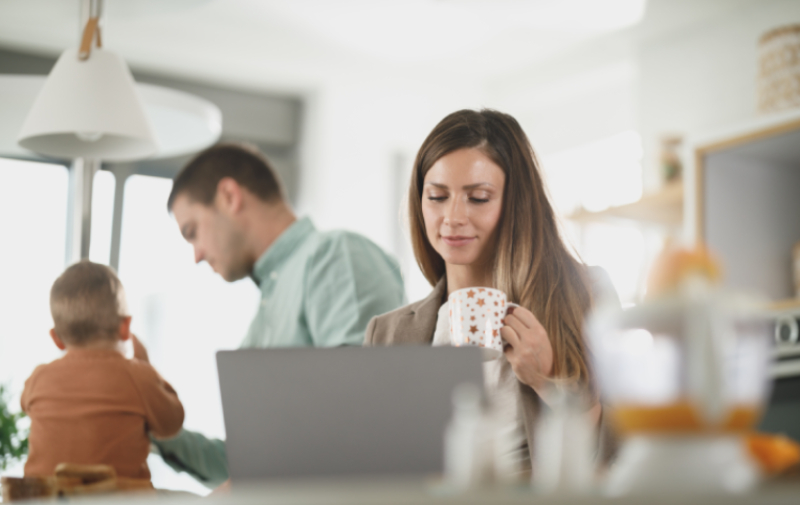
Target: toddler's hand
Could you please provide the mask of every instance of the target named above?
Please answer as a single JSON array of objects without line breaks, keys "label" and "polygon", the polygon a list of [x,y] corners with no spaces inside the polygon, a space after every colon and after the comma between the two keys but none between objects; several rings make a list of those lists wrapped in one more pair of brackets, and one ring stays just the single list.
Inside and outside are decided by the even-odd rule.
[{"label": "toddler's hand", "polygon": [[223,483],[212,491],[209,496],[222,495],[226,495],[231,493],[231,483],[230,478]]},{"label": "toddler's hand", "polygon": [[131,340],[133,347],[133,357],[146,362],[149,363],[148,353],[145,347],[137,337],[131,332]]}]

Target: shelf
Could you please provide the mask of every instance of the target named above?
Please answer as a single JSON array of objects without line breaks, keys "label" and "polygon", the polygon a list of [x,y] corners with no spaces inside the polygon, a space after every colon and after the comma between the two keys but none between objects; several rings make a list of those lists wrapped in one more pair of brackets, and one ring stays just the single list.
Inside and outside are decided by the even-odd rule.
[{"label": "shelf", "polygon": [[784,311],[796,311],[800,310],[800,298],[791,298],[773,302],[772,302],[767,305],[767,309],[773,311],[779,312]]},{"label": "shelf", "polygon": [[632,203],[609,208],[601,211],[593,212],[581,209],[566,218],[580,222],[593,222],[623,219],[678,228],[683,225],[683,186],[681,182],[668,184],[658,192],[646,194],[639,200]]}]

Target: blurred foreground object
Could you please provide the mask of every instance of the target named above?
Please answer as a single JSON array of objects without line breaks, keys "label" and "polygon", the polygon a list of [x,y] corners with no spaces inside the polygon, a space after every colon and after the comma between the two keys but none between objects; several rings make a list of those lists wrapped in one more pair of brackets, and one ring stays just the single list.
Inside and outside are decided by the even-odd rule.
[{"label": "blurred foreground object", "polygon": [[646,296],[648,300],[661,296],[674,295],[685,283],[690,282],[694,279],[701,279],[710,285],[715,285],[721,280],[722,270],[718,260],[706,248],[701,246],[695,249],[675,248],[667,246],[655,261],[648,276]]},{"label": "blurred foreground object", "polygon": [[514,446],[518,441],[503,420],[500,406],[490,400],[484,401],[480,389],[473,384],[465,383],[458,386],[452,393],[453,414],[446,429],[444,443],[444,466],[445,482],[448,487],[458,491],[498,485],[515,485],[520,483],[523,472],[519,459],[518,448]]},{"label": "blurred foreground object", "polygon": [[773,112],[800,106],[800,25],[788,25],[773,29],[762,36],[759,42],[758,110],[763,113]]},{"label": "blurred foreground object", "polygon": [[778,474],[800,463],[800,444],[785,436],[756,433],[748,436],[747,441],[748,449],[753,456],[758,462],[765,473],[770,474]]},{"label": "blurred foreground object", "polygon": [[151,494],[156,493],[149,479],[134,479],[117,477],[113,467],[106,465],[84,465],[68,463],[62,463],[56,467],[54,476],[46,477],[28,477],[20,478],[2,477],[2,494],[4,502],[18,501],[35,498],[61,497],[124,492],[146,492]]},{"label": "blurred foreground object", "polygon": [[757,423],[770,392],[769,370],[772,328],[762,302],[743,294],[724,291],[715,285],[720,278],[720,268],[708,250],[700,248],[694,250],[670,249],[658,259],[649,278],[648,299],[642,304],[626,311],[606,310],[593,313],[586,328],[592,346],[598,382],[609,416],[624,439],[617,462],[609,473],[607,487],[609,494],[692,493],[735,493],[749,491],[759,482],[760,471],[746,449],[745,436]]},{"label": "blurred foreground object", "polygon": [[57,496],[56,492],[55,477],[47,477],[43,478],[35,477],[16,478],[10,477],[3,477],[0,480],[0,486],[2,486],[2,498],[3,502],[9,502],[20,501],[28,499],[33,499],[53,497]]},{"label": "blurred foreground object", "polygon": [[554,385],[553,400],[543,412],[536,429],[535,458],[533,477],[534,490],[541,493],[577,494],[588,493],[592,490],[594,469],[595,430],[586,414],[588,410],[586,398],[559,385]]}]

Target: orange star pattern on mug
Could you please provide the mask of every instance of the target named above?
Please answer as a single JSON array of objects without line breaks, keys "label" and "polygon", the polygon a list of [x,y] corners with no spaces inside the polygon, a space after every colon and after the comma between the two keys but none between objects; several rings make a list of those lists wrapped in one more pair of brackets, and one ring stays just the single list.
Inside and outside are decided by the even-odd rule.
[{"label": "orange star pattern on mug", "polygon": [[481,287],[474,287],[452,292],[448,298],[451,314],[449,318],[450,340],[453,346],[476,346],[486,350],[483,355],[485,360],[490,355],[494,358],[502,356],[503,342],[500,336],[500,330],[504,324],[502,320],[505,316],[505,307],[510,305],[506,294],[497,289]]}]

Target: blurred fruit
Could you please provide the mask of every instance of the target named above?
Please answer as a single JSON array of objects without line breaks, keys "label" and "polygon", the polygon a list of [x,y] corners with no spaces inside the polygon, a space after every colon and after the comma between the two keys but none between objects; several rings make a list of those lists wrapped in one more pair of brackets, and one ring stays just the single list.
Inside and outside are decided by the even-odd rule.
[{"label": "blurred fruit", "polygon": [[646,298],[650,299],[676,292],[688,279],[697,278],[702,279],[710,284],[717,284],[721,278],[721,269],[719,261],[703,245],[693,249],[668,247],[656,259],[648,276]]},{"label": "blurred fruit", "polygon": [[746,439],[749,452],[758,462],[763,471],[768,474],[777,474],[799,463],[800,463],[800,444],[785,436],[757,433],[748,435]]}]

